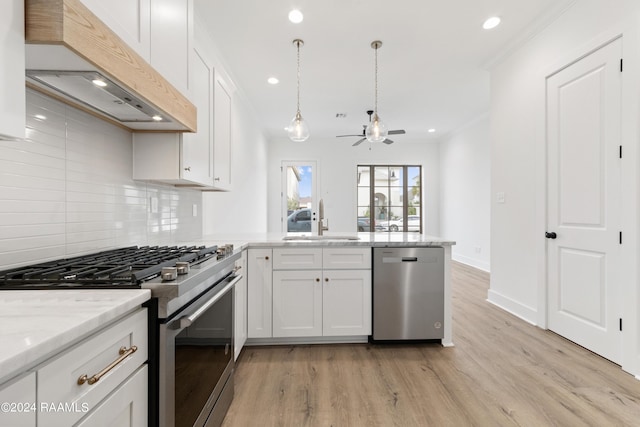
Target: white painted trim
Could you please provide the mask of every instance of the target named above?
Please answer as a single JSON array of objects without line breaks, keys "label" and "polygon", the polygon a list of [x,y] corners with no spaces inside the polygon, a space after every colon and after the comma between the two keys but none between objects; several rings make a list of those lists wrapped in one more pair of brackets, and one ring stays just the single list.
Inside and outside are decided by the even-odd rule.
[{"label": "white painted trim", "polygon": [[518,302],[495,291],[490,289],[486,301],[535,326],[538,326],[536,322],[537,314],[535,309],[524,305]]},{"label": "white painted trim", "polygon": [[452,254],[452,260],[453,260],[480,270],[485,272],[490,273],[490,263],[483,261],[473,258],[462,255],[456,254]]}]

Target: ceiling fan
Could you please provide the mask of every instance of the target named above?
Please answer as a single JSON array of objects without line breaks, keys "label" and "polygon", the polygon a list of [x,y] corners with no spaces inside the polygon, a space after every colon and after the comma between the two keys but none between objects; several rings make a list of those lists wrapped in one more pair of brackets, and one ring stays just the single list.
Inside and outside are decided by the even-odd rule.
[{"label": "ceiling fan", "polygon": [[[356,146],[366,140],[365,133],[367,125],[363,125],[363,129],[361,134],[339,135],[335,137],[362,137],[357,141],[351,146]],[[388,131],[388,135],[392,135],[405,134],[405,130],[401,129],[402,130],[392,130]],[[374,112],[373,110],[369,110],[366,112],[369,116],[369,122],[371,122],[372,115]],[[390,139],[386,138],[382,143],[388,144],[392,144],[394,141]]]}]

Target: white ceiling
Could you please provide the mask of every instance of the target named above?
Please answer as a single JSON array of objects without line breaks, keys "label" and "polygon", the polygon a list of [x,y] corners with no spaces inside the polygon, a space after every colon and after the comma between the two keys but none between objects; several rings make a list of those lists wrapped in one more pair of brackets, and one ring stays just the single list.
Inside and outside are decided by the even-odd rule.
[{"label": "white ceiling", "polygon": [[[405,129],[407,134],[392,137],[397,141],[422,141],[439,137],[468,123],[489,110],[489,78],[488,65],[534,34],[576,0],[232,0],[195,0],[196,18],[206,24],[218,52],[235,84],[253,107],[268,137],[285,137],[284,128],[294,116],[296,109],[296,50],[292,43],[295,38],[302,38],[306,44],[301,48],[301,113],[310,126],[311,139],[360,132],[368,119],[365,111],[374,107],[374,50],[369,46],[373,40],[381,40],[383,45],[378,52],[379,114],[390,129]],[[482,30],[484,19],[495,15],[502,17],[502,24],[493,30]],[[286,15],[294,7],[304,12],[304,21],[299,24],[290,23]],[[266,83],[269,76],[276,76],[281,82],[274,86]],[[336,113],[346,113],[346,118],[336,118]],[[426,133],[429,128],[438,129],[434,134]]]}]

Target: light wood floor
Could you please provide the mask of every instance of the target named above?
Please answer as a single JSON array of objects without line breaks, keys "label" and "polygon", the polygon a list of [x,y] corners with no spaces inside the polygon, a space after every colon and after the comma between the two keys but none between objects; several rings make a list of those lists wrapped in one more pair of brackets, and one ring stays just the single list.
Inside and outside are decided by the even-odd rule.
[{"label": "light wood floor", "polygon": [[250,426],[590,426],[640,426],[640,382],[615,365],[551,332],[534,327],[486,302],[488,274],[454,262],[452,274],[453,300],[453,348],[444,348],[436,344],[406,345],[335,345],[246,347],[238,360],[234,401],[225,419],[223,427]]}]

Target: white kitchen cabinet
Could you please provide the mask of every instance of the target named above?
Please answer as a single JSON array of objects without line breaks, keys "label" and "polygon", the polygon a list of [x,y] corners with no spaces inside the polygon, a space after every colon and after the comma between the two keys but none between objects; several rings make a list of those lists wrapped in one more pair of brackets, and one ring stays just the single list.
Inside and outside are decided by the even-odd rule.
[{"label": "white kitchen cabinet", "polygon": [[323,335],[323,293],[322,270],[286,270],[273,272],[273,337],[311,337]]},{"label": "white kitchen cabinet", "polygon": [[[122,396],[120,386],[141,369],[148,357],[147,336],[147,309],[141,308],[123,319],[95,334],[45,363],[37,369],[37,401],[39,405],[63,403],[71,406],[73,410],[60,411],[40,410],[38,414],[38,427],[69,425],[74,425],[83,417],[92,415],[108,395],[110,399],[130,401],[135,398],[135,406],[142,406],[146,422],[147,404],[147,386],[144,380],[144,387],[135,387],[135,396],[129,396],[126,390]],[[86,425],[109,425],[104,421],[114,415],[110,410],[104,410],[92,417],[96,422]],[[116,362],[109,371],[105,368]],[[123,406],[121,402],[114,406]]]},{"label": "white kitchen cabinet", "polygon": [[323,248],[306,248],[302,249],[298,248],[273,248],[273,255],[274,259],[273,264],[273,270],[289,270],[312,269],[323,269]]},{"label": "white kitchen cabinet", "polygon": [[371,335],[372,303],[372,283],[371,270],[324,270],[323,275],[322,301],[323,311],[322,331],[324,336],[348,336]]},{"label": "white kitchen cabinet", "polygon": [[8,404],[9,406],[3,407],[0,413],[0,426],[25,427],[36,427],[36,414],[37,410],[36,401],[36,375],[34,371],[11,381],[7,384],[0,385],[0,402],[4,405]]},{"label": "white kitchen cabinet", "polygon": [[24,4],[23,0],[10,0],[3,3],[0,19],[0,58],[3,58],[0,62],[0,139],[25,138],[26,111],[25,68]]},{"label": "white kitchen cabinet", "polygon": [[133,179],[139,180],[156,181],[177,185],[199,187],[213,187],[213,159],[212,100],[214,70],[209,60],[202,54],[203,50],[196,46],[193,57],[193,85],[194,96],[193,101],[197,108],[197,115],[198,131],[194,133],[134,133],[133,138],[133,150],[134,162]]},{"label": "white kitchen cabinet", "polygon": [[372,302],[371,281],[371,248],[342,247],[340,248],[274,248],[273,283],[273,337],[318,337],[371,335],[371,306]]},{"label": "white kitchen cabinet", "polygon": [[235,299],[234,304],[235,309],[234,318],[234,359],[236,361],[247,339],[247,268],[248,250],[242,251],[240,260],[236,262],[236,268],[239,268],[238,273],[243,276],[235,286],[234,295]]},{"label": "white kitchen cabinet", "polygon": [[150,32],[151,36],[150,55],[150,64],[177,89],[189,98],[193,100],[190,90],[191,77],[189,71],[194,38],[193,0],[150,0]]},{"label": "white kitchen cabinet", "polygon": [[148,369],[146,364],[138,369],[134,375],[129,378],[75,426],[80,427],[108,427],[112,426],[127,427],[148,426],[148,420],[147,398],[148,376]]},{"label": "white kitchen cabinet", "polygon": [[112,0],[108,1],[100,0],[81,0],[83,4],[115,33],[130,47],[139,55],[148,62],[150,62],[150,52],[151,40],[150,25],[151,21],[150,4],[150,0]]},{"label": "white kitchen cabinet", "polygon": [[248,338],[272,338],[272,267],[273,263],[272,258],[272,249],[248,249],[248,267],[247,276],[248,284],[247,307]]},{"label": "white kitchen cabinet", "polygon": [[232,139],[231,130],[231,119],[232,93],[230,88],[224,81],[218,72],[215,76],[214,89],[213,126],[213,140],[214,148],[213,159],[214,187],[223,190],[230,190],[231,184],[231,157],[232,153],[231,146]]}]

